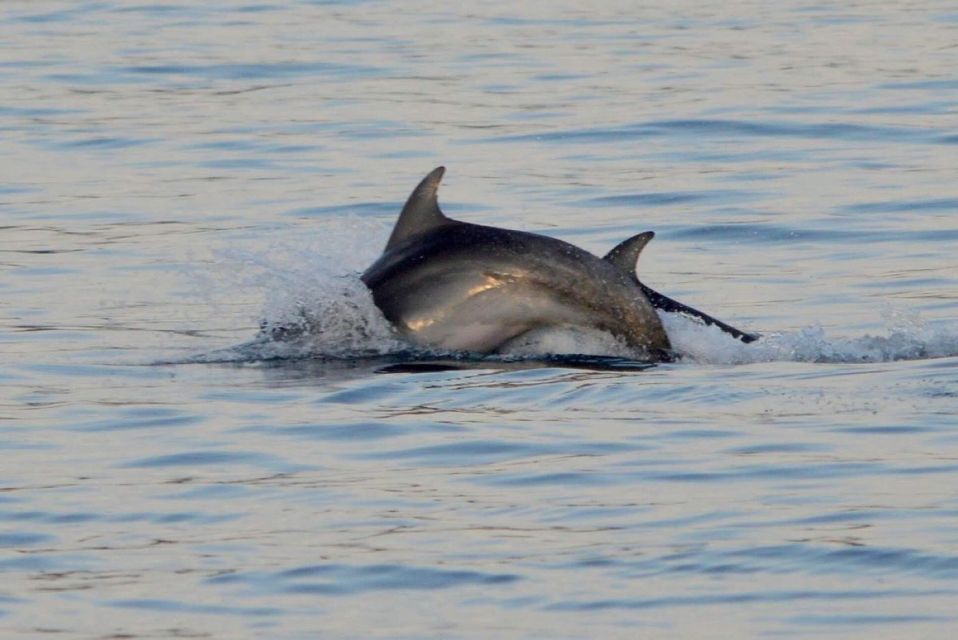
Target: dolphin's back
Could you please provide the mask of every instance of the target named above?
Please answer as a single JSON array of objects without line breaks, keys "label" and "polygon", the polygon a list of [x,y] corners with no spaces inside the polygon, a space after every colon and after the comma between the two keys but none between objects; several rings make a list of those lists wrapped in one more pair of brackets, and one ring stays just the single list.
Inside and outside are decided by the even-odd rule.
[{"label": "dolphin's back", "polygon": [[459,222],[447,218],[426,231],[390,245],[385,253],[361,276],[386,318],[415,342],[455,350],[493,352],[524,332],[543,327],[582,327],[606,330],[630,345],[660,357],[670,349],[668,338],[654,309],[633,279],[614,265],[561,240],[533,234]]}]

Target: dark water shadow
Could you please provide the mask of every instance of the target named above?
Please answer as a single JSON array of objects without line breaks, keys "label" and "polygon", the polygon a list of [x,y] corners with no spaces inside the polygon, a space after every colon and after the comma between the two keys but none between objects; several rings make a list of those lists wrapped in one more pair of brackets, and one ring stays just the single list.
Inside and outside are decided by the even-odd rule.
[{"label": "dark water shadow", "polygon": [[388,364],[378,367],[374,372],[381,374],[410,373],[428,373],[449,371],[488,369],[507,371],[547,368],[563,368],[580,370],[640,372],[658,366],[653,362],[636,360],[620,357],[568,354],[549,354],[541,356],[522,358],[484,357],[480,358],[413,360]]},{"label": "dark water shadow", "polygon": [[205,354],[176,363],[165,362],[160,364],[201,364],[259,370],[271,382],[289,382],[313,379],[332,379],[341,380],[365,377],[374,374],[423,374],[447,372],[485,370],[502,372],[548,368],[600,371],[641,372],[658,366],[655,362],[620,357],[579,354],[550,354],[531,356],[515,356],[464,354],[442,354],[405,351],[383,355],[327,356],[300,357],[244,358],[237,357],[239,350],[230,350],[230,358],[217,359],[217,352]]}]

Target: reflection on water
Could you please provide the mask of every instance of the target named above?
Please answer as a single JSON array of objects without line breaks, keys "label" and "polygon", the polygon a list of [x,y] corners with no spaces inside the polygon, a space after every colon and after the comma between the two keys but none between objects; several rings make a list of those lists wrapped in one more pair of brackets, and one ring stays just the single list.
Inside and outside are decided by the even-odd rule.
[{"label": "reflection on water", "polygon": [[[945,2],[848,6],[803,3],[493,4],[470,7],[353,2],[222,2],[209,5],[15,0],[0,15],[0,153],[6,159],[0,193],[0,484],[0,636],[13,638],[602,637],[944,637],[954,628],[958,378],[954,92],[954,7]],[[554,235],[601,255],[625,238],[651,228],[658,236],[643,254],[641,279],[662,292],[764,337],[750,346],[673,313],[662,317],[682,359],[654,367],[619,354],[465,358],[458,354],[409,354],[378,315],[356,277],[379,253],[404,198],[426,170],[447,164],[444,204],[454,218]],[[299,343],[256,342],[259,321],[281,323],[305,311],[321,330]],[[603,345],[581,335],[551,335],[548,352],[590,353]]]}]

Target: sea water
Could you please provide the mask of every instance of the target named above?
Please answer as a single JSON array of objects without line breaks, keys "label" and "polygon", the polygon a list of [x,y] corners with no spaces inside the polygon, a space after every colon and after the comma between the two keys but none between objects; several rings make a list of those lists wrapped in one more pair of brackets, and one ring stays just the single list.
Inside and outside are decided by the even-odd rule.
[{"label": "sea water", "polygon": [[[406,638],[947,637],[958,623],[958,261],[958,77],[955,72],[958,13],[950,2],[829,4],[809,2],[501,3],[276,2],[10,2],[0,6],[0,567],[0,636],[7,638]],[[358,276],[379,254],[405,198],[421,177],[440,163],[448,168],[439,201],[452,218],[551,235],[601,255],[629,235],[655,230],[638,268],[649,286],[763,338],[749,345],[676,314],[662,315],[680,360],[655,366],[635,361],[606,335],[552,331],[492,360],[411,352],[379,314]],[[257,339],[260,328],[308,317],[314,330],[298,342]]]}]

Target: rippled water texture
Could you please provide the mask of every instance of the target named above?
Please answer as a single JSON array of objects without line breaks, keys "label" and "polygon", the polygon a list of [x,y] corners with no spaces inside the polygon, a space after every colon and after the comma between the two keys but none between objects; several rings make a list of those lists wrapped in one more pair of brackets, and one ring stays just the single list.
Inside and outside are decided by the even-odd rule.
[{"label": "rippled water texture", "polygon": [[[958,12],[952,2],[850,3],[799,2],[509,3],[248,2],[163,3],[7,1],[0,8],[0,560],[0,635],[4,638],[535,638],[950,637],[958,624],[958,181]],[[462,361],[445,354],[411,361],[371,303],[356,274],[377,257],[404,198],[427,170],[449,167],[440,198],[453,218],[558,236],[600,255],[630,234],[657,231],[640,264],[647,284],[764,338],[747,346],[674,315],[663,318],[682,361],[651,367],[622,358],[568,357],[605,348],[596,336],[555,335],[533,346],[554,356]],[[322,323],[305,345],[251,344],[258,326],[306,311]]]}]

